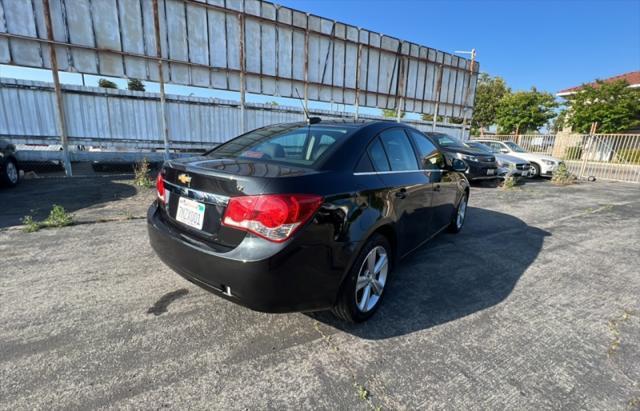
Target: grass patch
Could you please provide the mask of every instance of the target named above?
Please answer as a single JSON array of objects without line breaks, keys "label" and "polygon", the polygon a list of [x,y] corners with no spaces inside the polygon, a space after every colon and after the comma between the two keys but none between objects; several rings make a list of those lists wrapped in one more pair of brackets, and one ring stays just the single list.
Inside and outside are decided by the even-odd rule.
[{"label": "grass patch", "polygon": [[567,167],[564,163],[560,163],[556,170],[555,170],[551,179],[551,183],[557,185],[563,186],[565,185],[569,185],[577,183],[577,176],[568,171]]},{"label": "grass patch", "polygon": [[629,320],[631,316],[635,314],[632,310],[624,309],[621,317],[609,320],[608,325],[610,331],[613,337],[613,339],[609,347],[608,352],[608,357],[614,355],[618,350],[621,344],[621,337],[619,327],[621,324]]},{"label": "grass patch", "polygon": [[354,386],[356,387],[359,399],[365,401],[369,398],[369,393],[367,389],[361,384],[355,383]]},{"label": "grass patch", "polygon": [[24,229],[25,232],[29,233],[38,231],[41,227],[40,228],[40,223],[35,221],[32,217],[32,216],[28,215],[23,218],[22,221],[25,226]]},{"label": "grass patch", "polygon": [[73,224],[73,217],[61,206],[57,205],[53,205],[49,215],[45,220],[39,222],[34,220],[32,216],[29,215],[24,217],[22,221],[25,226],[24,231],[29,233],[38,231],[43,228],[56,228],[68,226]]},{"label": "grass patch", "polygon": [[141,161],[134,165],[134,184],[139,187],[149,188],[153,188],[153,183],[150,178],[150,164],[145,156]]}]

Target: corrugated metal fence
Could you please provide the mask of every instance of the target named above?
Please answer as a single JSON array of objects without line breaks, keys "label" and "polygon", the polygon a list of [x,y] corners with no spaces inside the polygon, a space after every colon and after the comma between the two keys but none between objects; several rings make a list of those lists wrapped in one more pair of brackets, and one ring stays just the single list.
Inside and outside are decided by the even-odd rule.
[{"label": "corrugated metal fence", "polygon": [[[163,145],[159,94],[153,93],[80,86],[65,85],[63,95],[65,118],[71,146],[85,146],[140,150],[161,149]],[[226,141],[241,134],[240,108],[238,102],[218,99],[171,95],[167,97],[167,123],[169,140],[172,150],[201,150]],[[0,79],[0,137],[7,138],[18,144],[60,144],[56,128],[54,85],[48,83],[8,79]],[[252,103],[245,105],[247,128],[252,129],[271,124],[305,120],[301,108]],[[352,114],[334,111],[313,110],[312,114],[320,116],[325,119],[353,118]],[[455,125],[439,125],[437,130],[462,138],[462,127]],[[432,122],[407,120],[411,125],[426,131],[432,131]],[[359,115],[360,119],[381,119],[377,117]]]}]

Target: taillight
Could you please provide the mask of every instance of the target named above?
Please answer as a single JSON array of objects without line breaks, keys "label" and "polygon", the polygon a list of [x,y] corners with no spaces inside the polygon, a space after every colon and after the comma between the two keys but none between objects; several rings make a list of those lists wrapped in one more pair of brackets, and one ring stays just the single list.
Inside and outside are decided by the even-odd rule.
[{"label": "taillight", "polygon": [[156,183],[157,195],[158,199],[161,203],[165,204],[165,189],[163,177],[161,173],[162,172],[159,172],[156,179]]},{"label": "taillight", "polygon": [[270,241],[282,242],[290,238],[293,233],[313,216],[322,203],[322,197],[317,195],[295,194],[279,194],[275,195],[267,195],[232,197],[229,201],[221,224],[251,232]]}]

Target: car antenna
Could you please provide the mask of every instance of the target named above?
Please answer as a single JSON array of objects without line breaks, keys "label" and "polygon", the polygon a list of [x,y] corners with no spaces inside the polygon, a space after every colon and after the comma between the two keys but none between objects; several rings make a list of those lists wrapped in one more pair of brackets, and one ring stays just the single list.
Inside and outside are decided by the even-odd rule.
[{"label": "car antenna", "polygon": [[309,113],[304,103],[303,102],[298,90],[296,86],[295,89],[297,95],[300,102],[306,118],[306,120],[309,125],[318,123],[322,120],[321,119],[320,117],[310,117]]}]

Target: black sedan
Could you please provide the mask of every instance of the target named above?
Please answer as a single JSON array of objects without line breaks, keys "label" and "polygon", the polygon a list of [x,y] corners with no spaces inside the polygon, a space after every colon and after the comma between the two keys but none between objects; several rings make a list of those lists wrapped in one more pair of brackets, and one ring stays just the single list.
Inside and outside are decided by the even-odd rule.
[{"label": "black sedan", "polygon": [[463,227],[469,193],[468,183],[463,174],[467,166],[459,159],[448,162],[431,138],[408,126],[389,122],[323,122],[316,124],[297,123],[268,126],[237,137],[196,158],[172,160],[165,163],[157,177],[157,199],[148,211],[148,228],[151,245],[162,261],[188,280],[225,298],[255,310],[270,312],[309,311],[331,309],[339,318],[356,322],[366,320],[377,310],[396,261],[446,229],[455,233]]},{"label": "black sedan", "polygon": [[443,133],[430,132],[426,134],[438,145],[438,147],[450,160],[458,158],[464,161],[468,166],[465,174],[470,181],[494,179],[498,178],[498,165],[494,155],[483,150],[476,149],[468,146],[458,139]]},{"label": "black sedan", "polygon": [[15,146],[7,141],[5,140],[0,140],[0,183],[6,186],[13,187],[18,184],[19,178],[18,164],[15,153]]}]

